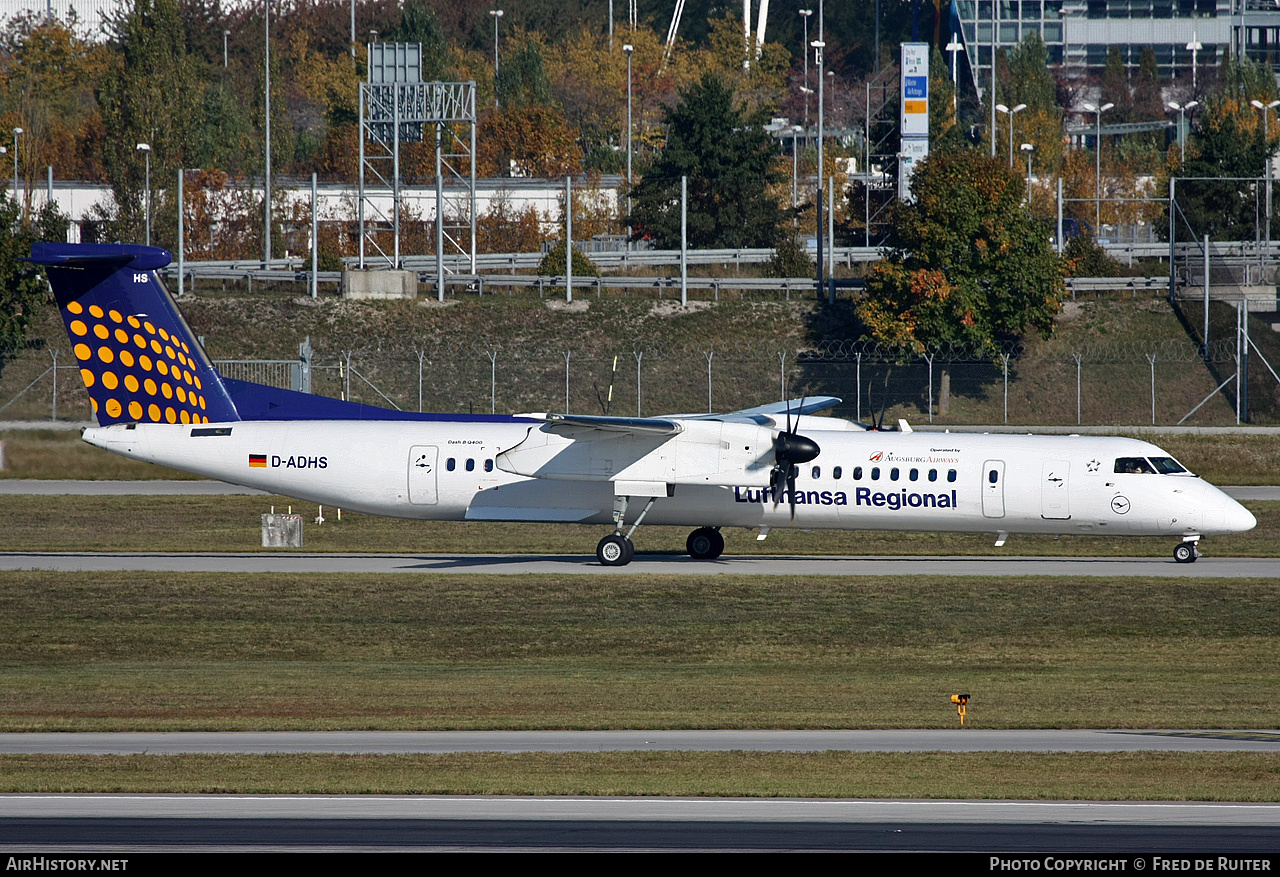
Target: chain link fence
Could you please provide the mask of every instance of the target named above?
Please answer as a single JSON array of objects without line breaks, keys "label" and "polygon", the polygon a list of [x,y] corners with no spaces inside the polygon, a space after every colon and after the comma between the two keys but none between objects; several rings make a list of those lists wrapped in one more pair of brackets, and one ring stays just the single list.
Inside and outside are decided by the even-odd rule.
[{"label": "chain link fence", "polygon": [[[769,342],[689,346],[659,341],[636,341],[619,350],[586,344],[550,350],[543,345],[429,340],[406,350],[403,339],[369,343],[365,350],[316,350],[307,369],[297,360],[236,360],[217,363],[225,376],[291,389],[306,388],[301,374],[308,372],[312,393],[409,411],[468,413],[572,412],[626,416],[725,411],[755,406],[789,396],[834,395],[844,400],[833,413],[853,420],[968,425],[1227,425],[1235,423],[1236,340],[1228,337],[1211,342],[1207,353],[1191,340],[1147,344],[1098,342],[1072,346],[1040,342],[1031,347],[1013,344],[988,351],[942,348],[916,352],[842,339],[798,347]],[[63,340],[34,339],[21,349],[4,353],[0,384],[0,420],[89,420],[90,408],[75,359]],[[1277,379],[1259,352],[1249,373],[1252,422],[1277,422]]]}]

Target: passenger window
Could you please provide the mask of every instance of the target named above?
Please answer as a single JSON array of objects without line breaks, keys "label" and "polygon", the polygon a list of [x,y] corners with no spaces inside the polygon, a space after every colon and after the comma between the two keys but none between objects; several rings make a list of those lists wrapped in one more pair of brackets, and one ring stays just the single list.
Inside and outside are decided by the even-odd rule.
[{"label": "passenger window", "polygon": [[834,480],[839,480],[842,476],[842,467],[838,466],[834,466],[832,472],[832,476]]},{"label": "passenger window", "polygon": [[899,478],[899,470],[896,466],[890,469],[890,481],[897,481]]},{"label": "passenger window", "polygon": [[873,467],[871,470],[871,480],[879,480],[880,476],[880,471],[879,467]]},{"label": "passenger window", "polygon": [[454,471],[456,467],[456,462],[455,458],[448,458],[446,462],[446,469],[449,471]]},{"label": "passenger window", "polygon": [[1132,457],[1130,458],[1117,458],[1114,465],[1114,472],[1118,474],[1155,474],[1155,471],[1145,458],[1139,457]]},{"label": "passenger window", "polygon": [[858,481],[862,480],[863,474],[863,470],[860,466],[854,468],[852,476],[853,480]]},{"label": "passenger window", "polygon": [[912,468],[909,473],[909,480],[914,482],[918,480],[919,472],[917,468]]},{"label": "passenger window", "polygon": [[938,474],[937,469],[930,469],[928,475],[928,480],[931,482],[936,482]]},{"label": "passenger window", "polygon": [[999,473],[997,469],[993,469],[988,472],[988,479],[989,483],[994,484],[998,483],[999,477]]},{"label": "passenger window", "polygon": [[956,482],[957,478],[957,471],[954,469],[949,469],[947,475],[947,480],[950,484]]},{"label": "passenger window", "polygon": [[486,459],[484,462],[484,472],[492,472],[494,467],[493,459]]},{"label": "passenger window", "polygon": [[820,466],[813,466],[811,469],[811,478],[814,480],[818,480],[820,477]]},{"label": "passenger window", "polygon": [[465,466],[467,472],[473,471],[475,467],[475,463],[474,459],[467,459]]}]

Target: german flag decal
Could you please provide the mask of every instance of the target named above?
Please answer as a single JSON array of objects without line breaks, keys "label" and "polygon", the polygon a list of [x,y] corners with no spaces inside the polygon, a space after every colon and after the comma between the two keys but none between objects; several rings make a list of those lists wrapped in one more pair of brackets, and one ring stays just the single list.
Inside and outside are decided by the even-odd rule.
[{"label": "german flag decal", "polygon": [[249,467],[254,468],[267,468],[267,460],[266,455],[256,454],[249,454]]}]

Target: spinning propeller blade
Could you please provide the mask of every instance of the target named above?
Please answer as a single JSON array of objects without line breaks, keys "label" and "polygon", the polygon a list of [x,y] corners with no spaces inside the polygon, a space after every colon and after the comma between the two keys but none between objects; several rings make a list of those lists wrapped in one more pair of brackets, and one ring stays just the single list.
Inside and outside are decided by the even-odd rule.
[{"label": "spinning propeller blade", "polygon": [[788,399],[786,430],[777,434],[774,440],[775,465],[770,473],[770,486],[774,496],[774,508],[778,503],[777,489],[780,484],[785,484],[789,500],[791,519],[795,520],[795,484],[797,467],[816,458],[820,452],[819,446],[811,439],[797,434],[792,428],[790,404]]}]

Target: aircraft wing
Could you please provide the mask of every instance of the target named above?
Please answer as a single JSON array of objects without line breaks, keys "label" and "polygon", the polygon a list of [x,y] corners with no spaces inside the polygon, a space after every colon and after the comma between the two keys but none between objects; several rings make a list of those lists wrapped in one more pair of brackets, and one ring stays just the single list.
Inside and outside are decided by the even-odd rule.
[{"label": "aircraft wing", "polygon": [[641,418],[561,414],[547,414],[543,417],[547,424],[546,431],[579,439],[601,438],[614,436],[592,436],[593,433],[621,434],[648,437],[673,436],[683,431],[683,427],[673,419],[659,418]]},{"label": "aircraft wing", "polygon": [[721,414],[689,414],[667,415],[671,420],[707,420],[734,423],[751,423],[759,425],[769,425],[775,423],[778,415],[785,418],[789,407],[792,418],[825,410],[841,403],[842,398],[826,396],[816,396],[793,400],[785,400],[754,407]]}]

